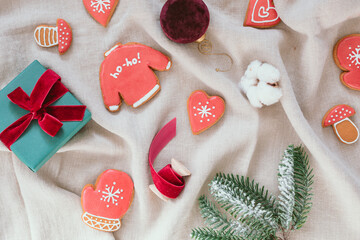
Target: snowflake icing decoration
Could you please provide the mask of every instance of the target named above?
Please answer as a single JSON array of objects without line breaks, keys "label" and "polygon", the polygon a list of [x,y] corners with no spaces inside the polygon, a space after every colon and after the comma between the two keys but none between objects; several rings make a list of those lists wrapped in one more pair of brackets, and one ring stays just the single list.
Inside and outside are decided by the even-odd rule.
[{"label": "snowflake icing decoration", "polygon": [[98,11],[98,13],[105,13],[104,9],[106,10],[110,9],[110,0],[93,0],[95,1],[91,1],[91,7],[93,7],[93,11]]},{"label": "snowflake icing decoration", "polygon": [[[117,205],[119,204],[117,203],[120,196],[120,195],[123,191],[123,189],[119,190],[119,189],[114,190],[114,186],[108,187],[110,186],[106,185],[105,189],[106,190],[101,192],[105,195],[102,195],[102,199],[101,197],[100,200]],[[122,197],[119,199],[123,199],[123,197]],[[106,206],[109,207],[109,205]],[[115,186],[115,181],[114,184]]]},{"label": "snowflake icing decoration", "polygon": [[[356,65],[354,66],[359,65],[360,65],[360,46],[359,48],[355,48],[355,51],[352,51],[349,55],[348,59],[349,59],[353,62],[351,63]],[[351,67],[351,64],[350,65]]]},{"label": "snowflake icing decoration", "polygon": [[[216,108],[213,106],[211,110],[210,106],[208,106],[209,104],[209,102],[206,102],[206,105],[204,106],[203,107],[201,102],[199,102],[199,108],[193,107],[195,111],[196,110],[197,110],[199,115],[201,118],[202,119],[205,117],[206,118],[208,118],[210,116],[214,117],[216,116],[211,113],[211,111],[212,109],[214,109]],[[211,119],[207,119],[208,123],[210,120]],[[196,112],[194,115],[195,116],[197,116]],[[200,120],[201,123],[204,121],[202,120]]]}]

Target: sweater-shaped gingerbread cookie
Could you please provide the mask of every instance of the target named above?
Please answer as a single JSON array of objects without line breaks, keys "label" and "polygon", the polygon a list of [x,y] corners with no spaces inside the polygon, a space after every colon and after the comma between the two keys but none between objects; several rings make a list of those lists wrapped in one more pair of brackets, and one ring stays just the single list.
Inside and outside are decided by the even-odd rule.
[{"label": "sweater-shaped gingerbread cookie", "polygon": [[149,47],[138,43],[128,43],[123,45],[119,43],[105,53],[105,58],[100,67],[100,83],[105,106],[109,111],[114,112],[119,111],[122,102],[121,97],[126,104],[136,108],[145,103],[158,93],[160,89],[160,85],[159,80],[153,71],[153,70],[162,71],[166,71],[170,69],[172,64],[170,58],[160,52]]}]

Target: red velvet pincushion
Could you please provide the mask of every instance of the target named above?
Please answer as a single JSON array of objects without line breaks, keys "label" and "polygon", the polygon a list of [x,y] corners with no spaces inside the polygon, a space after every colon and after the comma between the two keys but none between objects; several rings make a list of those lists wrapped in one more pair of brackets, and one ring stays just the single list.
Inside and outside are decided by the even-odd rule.
[{"label": "red velvet pincushion", "polygon": [[161,12],[160,19],[161,26],[164,32],[168,38],[178,43],[190,43],[195,41],[202,37],[205,33],[209,25],[210,17],[208,9],[205,3],[201,0],[168,0],[163,7]]}]

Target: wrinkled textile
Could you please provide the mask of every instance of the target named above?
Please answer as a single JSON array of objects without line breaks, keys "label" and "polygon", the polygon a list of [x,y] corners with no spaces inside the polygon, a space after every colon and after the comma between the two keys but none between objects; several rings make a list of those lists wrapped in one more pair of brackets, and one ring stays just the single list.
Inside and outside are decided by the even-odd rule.
[{"label": "wrinkled textile", "polygon": [[[160,26],[160,12],[165,0],[120,0],[107,28],[102,27],[86,11],[81,1],[0,0],[0,89],[8,83],[35,59],[61,75],[64,84],[92,113],[93,119],[36,173],[32,172],[4,146],[0,144],[0,239],[13,240],[22,239],[84,239],[179,240],[188,239],[192,227],[203,226],[197,200],[201,194],[208,194],[208,183],[218,171],[249,176],[277,195],[277,166],[283,151],[288,144],[303,144],[308,151],[315,176],[313,208],[304,227],[291,235],[291,239],[357,240],[360,234],[360,164],[359,160],[360,142],[349,146],[339,143],[331,128],[321,128],[321,121],[324,114],[335,104],[348,104],[359,112],[351,119],[360,127],[360,93],[343,86],[339,79],[340,70],[333,61],[332,50],[338,39],[346,35],[359,32],[360,4],[358,0],[275,0],[275,5],[283,22],[271,29],[261,30],[242,26],[246,14],[247,0],[206,0],[210,13],[210,23],[206,37],[212,41],[214,52],[228,52],[235,61],[232,70],[225,73],[215,73],[215,67],[228,68],[229,61],[226,57],[200,55],[196,43],[184,45],[172,42],[163,33]],[[99,81],[99,67],[104,58],[103,54],[118,42],[139,42],[158,50],[171,58],[173,66],[169,72],[157,72],[162,89],[152,100],[136,110],[124,104],[118,113],[110,114],[103,105]],[[129,173],[134,182],[135,192],[132,206],[123,218],[121,230],[113,234],[93,230],[81,221],[82,211],[80,197],[82,188],[89,183],[94,184],[98,175],[110,167]],[[164,203],[147,188],[152,182],[147,156],[150,143],[157,132],[175,116],[177,120],[177,135],[158,156],[154,167],[157,171],[175,158],[180,161],[192,172],[192,176],[185,179],[186,187],[177,199]],[[248,64],[255,59],[272,64],[280,70],[284,95],[279,104],[257,110],[252,107],[237,85]],[[196,89],[201,89],[212,95],[223,96],[227,105],[224,116],[216,125],[197,136],[192,135],[187,114],[186,104],[188,96]],[[72,46],[64,55],[60,56],[56,47],[47,49],[37,46],[33,37],[35,26],[42,24],[54,25],[58,17],[65,19],[72,27],[74,36]]]}]

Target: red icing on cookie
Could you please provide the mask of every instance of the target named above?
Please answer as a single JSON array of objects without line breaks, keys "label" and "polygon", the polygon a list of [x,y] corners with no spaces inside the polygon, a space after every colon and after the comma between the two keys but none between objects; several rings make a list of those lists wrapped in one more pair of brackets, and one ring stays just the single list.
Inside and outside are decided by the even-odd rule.
[{"label": "red icing on cookie", "polygon": [[190,123],[193,134],[197,135],[214,125],[217,121],[218,122],[223,115],[225,110],[225,104],[224,100],[220,97],[216,96],[208,96],[204,91],[198,90],[192,93],[188,100],[188,111]]},{"label": "red icing on cookie", "polygon": [[95,187],[90,184],[85,186],[82,191],[81,201],[84,213],[83,212],[82,218],[85,223],[91,227],[103,231],[115,231],[119,229],[121,225],[120,220],[129,208],[132,202],[134,190],[134,186],[132,180],[126,173],[114,169],[110,169],[103,172],[98,178],[96,182]]},{"label": "red icing on cookie", "polygon": [[268,28],[277,25],[281,20],[278,15],[274,5],[273,0],[250,0],[244,24],[244,26],[249,26],[259,28]]},{"label": "red icing on cookie", "polygon": [[69,48],[71,44],[72,40],[72,30],[70,26],[65,20],[61,19],[57,19],[58,38],[58,50],[60,54],[62,54],[66,52]]},{"label": "red icing on cookie", "polygon": [[91,16],[98,22],[105,27],[106,27],[111,18],[116,7],[118,3],[118,0],[83,0],[83,3],[86,9]]},{"label": "red icing on cookie", "polygon": [[354,34],[345,37],[338,41],[334,49],[334,57],[335,61],[339,68],[340,68],[345,72],[340,75],[340,78],[343,84],[352,89],[356,90],[360,90],[360,34]]},{"label": "red icing on cookie", "polygon": [[158,79],[152,70],[165,71],[171,69],[171,62],[169,58],[160,52],[149,47],[138,43],[128,43],[124,45],[118,44],[105,53],[105,58],[100,68],[100,82],[104,103],[108,110],[114,112],[120,110],[121,98],[129,105],[135,108],[140,106],[152,98],[160,89],[160,84]]},{"label": "red icing on cookie", "polygon": [[352,116],[355,114],[355,110],[351,107],[347,105],[343,104],[344,105],[338,105],[329,110],[324,119],[323,118],[322,126],[325,127],[332,125],[333,125],[336,123]]}]

